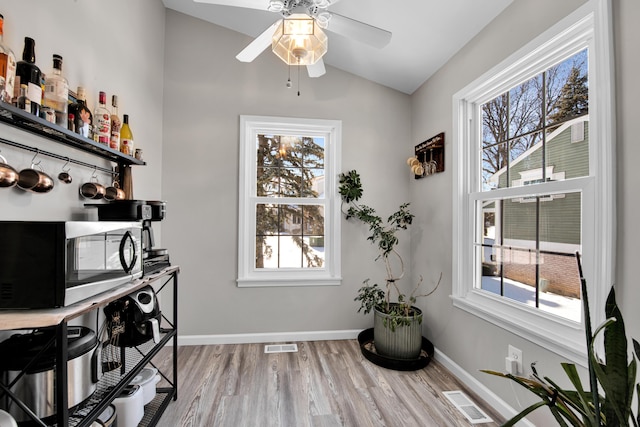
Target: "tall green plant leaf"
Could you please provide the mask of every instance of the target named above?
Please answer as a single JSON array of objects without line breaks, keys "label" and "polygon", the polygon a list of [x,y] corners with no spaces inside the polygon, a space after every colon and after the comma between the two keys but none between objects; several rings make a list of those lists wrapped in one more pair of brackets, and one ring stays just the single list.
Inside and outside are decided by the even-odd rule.
[{"label": "tall green plant leaf", "polygon": [[609,426],[616,425],[611,423],[613,417],[617,418],[619,425],[627,425],[629,420],[629,413],[631,405],[631,394],[629,390],[629,371],[627,357],[627,340],[624,322],[620,311],[616,303],[615,290],[612,286],[608,296],[605,309],[606,317],[615,319],[616,321],[608,324],[604,331],[605,364],[600,365],[604,373],[600,375],[598,379],[605,393],[604,411]]},{"label": "tall green plant leaf", "polygon": [[585,392],[575,364],[563,363],[561,365],[570,380],[576,389],[575,395],[568,394],[568,399],[575,404],[586,423],[594,426],[598,425],[595,415],[591,409],[592,407],[592,397],[589,393]]},{"label": "tall green plant leaf", "polygon": [[[586,280],[585,280],[582,269],[580,253],[576,252],[576,259],[581,285],[581,295],[583,306],[583,310],[585,318],[585,330],[586,346],[588,354],[588,361],[595,360],[595,356],[593,353],[593,337],[588,296]],[[601,421],[600,407],[601,408],[598,390],[598,383],[594,365],[590,362],[588,364],[590,388],[592,397],[594,420],[594,425],[599,426]]]},{"label": "tall green plant leaf", "polygon": [[502,427],[511,427],[524,418],[530,413],[539,408],[547,405],[547,401],[540,401],[526,408],[521,412],[514,417],[503,424]]}]

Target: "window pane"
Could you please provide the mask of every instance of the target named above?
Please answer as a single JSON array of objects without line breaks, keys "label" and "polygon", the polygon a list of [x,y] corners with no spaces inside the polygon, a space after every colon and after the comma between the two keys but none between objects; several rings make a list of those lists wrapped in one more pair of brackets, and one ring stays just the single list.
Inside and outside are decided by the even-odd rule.
[{"label": "window pane", "polygon": [[280,259],[279,268],[302,268],[302,248],[300,247],[301,241],[300,237],[288,236],[282,236],[280,239],[280,246],[279,257]]},{"label": "window pane", "polygon": [[568,58],[559,64],[546,71],[547,93],[547,115],[546,120],[548,126],[561,123],[574,118],[588,114],[589,97],[588,66],[588,49],[584,50]]},{"label": "window pane", "polygon": [[505,93],[482,105],[482,133],[483,139],[482,144],[483,148],[500,142],[504,142],[508,140],[507,123],[507,94]]},{"label": "window pane", "polygon": [[283,135],[257,135],[256,193],[258,197],[299,197],[324,198],[325,191],[324,184],[324,138],[318,137]]},{"label": "window pane", "polygon": [[568,179],[587,176],[589,175],[589,125],[588,116],[584,116],[565,123],[547,136],[546,149],[546,161],[547,167],[554,166],[554,172],[563,172],[563,179]]},{"label": "window pane", "polygon": [[277,162],[279,150],[279,137],[271,135],[257,135],[257,166],[272,166],[277,165]]},{"label": "window pane", "polygon": [[543,97],[542,74],[535,77],[517,86],[509,91],[509,136],[514,137],[526,134],[541,129],[543,125],[543,116],[542,101]]},{"label": "window pane", "polygon": [[280,176],[280,196],[285,197],[300,197],[302,185],[302,173],[301,169],[297,168],[279,168]]},{"label": "window pane", "polygon": [[581,321],[580,288],[575,253],[581,251],[581,232],[582,226],[581,195],[578,191],[565,194],[549,194],[538,197],[533,196],[477,202],[478,224],[482,226],[475,244],[477,265],[481,266],[481,280],[478,287],[483,290],[552,313],[570,320]]},{"label": "window pane", "polygon": [[258,204],[256,207],[256,236],[273,235],[278,233],[279,215],[279,211],[277,205]]},{"label": "window pane", "polygon": [[309,169],[306,168],[302,170],[303,176],[303,181],[304,185],[302,186],[301,193],[302,197],[319,198],[324,198],[325,194],[325,188],[324,186],[325,182],[324,169],[315,169],[317,168]]},{"label": "window pane", "polygon": [[277,268],[278,264],[277,253],[278,255],[278,236],[256,236],[256,253],[255,268]]},{"label": "window pane", "polygon": [[320,205],[256,204],[256,268],[318,268],[324,266],[324,238],[325,234],[324,223],[324,206]]},{"label": "window pane", "polygon": [[279,180],[279,169],[274,167],[258,167],[256,172],[257,172],[256,178],[257,188],[256,187],[257,196],[264,197],[278,197],[280,191]]},{"label": "window pane", "polygon": [[309,168],[324,168],[324,151],[325,143],[324,138],[318,137],[307,137],[303,139],[303,166]]},{"label": "window pane", "polygon": [[496,188],[503,188],[507,186],[507,179],[508,175],[507,164],[507,157],[508,155],[506,142],[482,149],[482,191],[489,191]]}]

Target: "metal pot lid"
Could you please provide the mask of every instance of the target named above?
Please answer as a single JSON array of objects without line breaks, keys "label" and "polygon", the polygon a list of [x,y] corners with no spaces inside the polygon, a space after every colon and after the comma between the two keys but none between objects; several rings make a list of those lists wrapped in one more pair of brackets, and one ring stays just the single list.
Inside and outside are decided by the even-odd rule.
[{"label": "metal pot lid", "polygon": [[[55,330],[37,330],[31,333],[21,334],[15,334],[0,344],[0,365],[5,370],[21,370],[31,362],[55,336]],[[89,352],[97,346],[97,337],[94,331],[89,328],[79,326],[68,328],[68,360],[72,360]],[[27,373],[36,373],[54,369],[56,348],[55,341],[30,367]]]}]

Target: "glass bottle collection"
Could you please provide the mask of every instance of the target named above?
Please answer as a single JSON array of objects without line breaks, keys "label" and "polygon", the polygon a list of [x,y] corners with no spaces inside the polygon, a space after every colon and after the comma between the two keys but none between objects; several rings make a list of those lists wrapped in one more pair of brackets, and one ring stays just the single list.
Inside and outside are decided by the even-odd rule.
[{"label": "glass bottle collection", "polygon": [[135,150],[128,115],[123,115],[121,121],[118,111],[118,95],[112,95],[111,112],[106,106],[106,92],[99,91],[99,103],[92,113],[86,102],[86,89],[78,85],[75,103],[69,103],[69,84],[62,72],[63,57],[58,54],[53,54],[53,69],[45,75],[36,64],[35,40],[25,36],[22,60],[17,61],[13,52],[3,41],[4,16],[0,13],[0,102],[4,102],[42,118],[120,152],[141,159],[141,150]]}]

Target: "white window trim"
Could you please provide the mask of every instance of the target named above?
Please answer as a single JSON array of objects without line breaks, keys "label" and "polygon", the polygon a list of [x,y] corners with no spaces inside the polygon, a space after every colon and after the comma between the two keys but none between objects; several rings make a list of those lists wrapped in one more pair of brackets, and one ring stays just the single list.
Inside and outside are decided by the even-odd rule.
[{"label": "white window trim", "polygon": [[[589,50],[590,112],[590,176],[579,179],[574,183],[567,181],[545,183],[545,189],[558,193],[577,188],[583,189],[583,219],[582,256],[583,274],[587,281],[592,324],[594,328],[604,320],[604,306],[609,289],[614,282],[615,236],[615,171],[614,84],[611,9],[610,0],[591,0],[453,96],[453,156],[454,162],[453,239],[453,305],[586,367],[587,358],[583,323],[579,324],[473,288],[475,200],[469,196],[478,185],[478,178],[466,172],[477,169],[471,166],[480,162],[478,150],[472,145],[481,129],[471,128],[472,118],[479,122],[479,106],[501,93],[557,62],[569,49],[577,52],[586,46]],[[506,189],[499,197],[507,197],[523,191],[523,187]]]},{"label": "white window trim", "polygon": [[[337,178],[341,165],[341,121],[335,120],[311,119],[240,115],[239,160],[239,211],[238,272],[237,285],[241,287],[341,285],[341,256],[340,251],[341,219],[340,204],[337,198]],[[256,198],[255,177],[256,152],[255,143],[258,133],[280,133],[284,131],[314,136],[325,136],[325,267],[316,269],[284,269],[272,270],[255,268],[255,210],[248,206]],[[294,199],[297,204],[314,204],[315,199]]]}]

